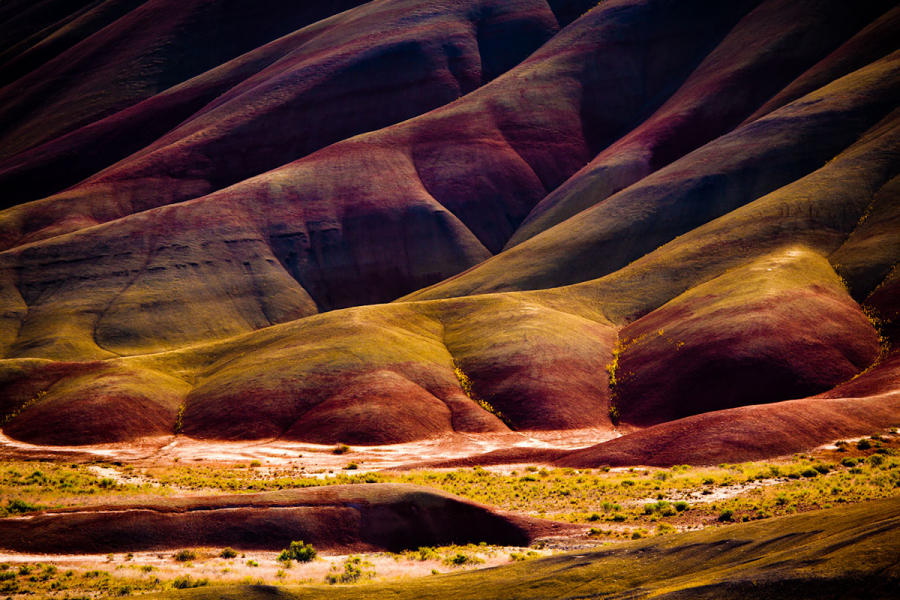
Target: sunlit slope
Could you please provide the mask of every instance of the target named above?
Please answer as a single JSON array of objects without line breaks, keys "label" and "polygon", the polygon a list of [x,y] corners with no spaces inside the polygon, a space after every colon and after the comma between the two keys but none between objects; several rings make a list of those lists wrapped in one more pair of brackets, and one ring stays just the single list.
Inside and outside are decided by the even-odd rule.
[{"label": "sunlit slope", "polygon": [[[196,437],[238,439],[278,437],[326,443],[341,442],[370,444],[408,441],[456,431],[475,432],[596,426],[610,428],[605,370],[615,342],[615,327],[585,306],[570,313],[536,299],[499,296],[410,305],[382,305],[337,311],[274,327],[217,344],[161,354],[88,363],[61,363],[28,359],[1,362],[6,414],[16,413],[4,430],[12,436],[40,443],[85,443],[128,439],[161,433],[156,427],[132,428],[129,415],[147,398],[154,398],[157,413],[168,415],[171,432],[175,430],[177,405],[184,404],[179,431]],[[85,417],[85,412],[97,411],[96,418]],[[122,419],[121,428],[108,421]],[[143,384],[145,396],[136,395]],[[94,400],[86,406],[86,393]]]},{"label": "sunlit slope", "polygon": [[569,554],[466,573],[368,585],[270,588],[247,586],[202,588],[162,594],[150,597],[198,599],[263,598],[305,599],[324,598],[381,599],[426,598],[562,598],[682,598],[857,599],[886,599],[894,597],[900,574],[895,560],[900,548],[900,501],[891,499],[703,531],[653,538],[598,551]]},{"label": "sunlit slope", "polygon": [[822,392],[848,379],[870,365],[880,353],[878,332],[848,294],[826,259],[802,249],[786,249],[723,274],[688,291],[620,330],[616,364],[615,403],[623,423],[644,426],[694,414],[747,404],[758,404],[789,398],[800,398]]},{"label": "sunlit slope", "polygon": [[[823,256],[801,247],[786,247],[693,289],[620,331],[603,314],[603,303],[583,288],[477,296],[457,299],[360,307],[314,316],[214,344],[165,353],[89,363],[64,363],[26,359],[3,361],[3,390],[7,398],[8,436],[39,443],[81,443],[133,439],[143,432],[126,421],[129,407],[146,399],[135,395],[143,384],[176,429],[175,404],[183,404],[178,430],[193,437],[235,439],[282,438],[327,443],[343,442],[369,444],[409,441],[447,433],[596,427],[610,429],[621,419],[624,426],[645,425],[703,411],[789,399],[826,390],[869,366],[879,353],[879,336]],[[113,390],[105,395],[95,394],[93,407],[106,403],[110,410],[98,411],[99,426],[84,417],[84,392],[92,389]],[[159,434],[159,427],[148,427],[144,435]],[[688,311],[696,318],[672,319]],[[109,423],[121,417],[122,428]]]}]

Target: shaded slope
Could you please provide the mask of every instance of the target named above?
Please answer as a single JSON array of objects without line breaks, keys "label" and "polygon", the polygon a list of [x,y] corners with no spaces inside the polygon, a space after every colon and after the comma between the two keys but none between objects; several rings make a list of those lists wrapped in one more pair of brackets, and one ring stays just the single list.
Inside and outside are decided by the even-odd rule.
[{"label": "shaded slope", "polygon": [[[61,202],[125,208],[118,216],[201,195],[286,163],[336,141],[401,121],[456,99],[514,66],[549,38],[558,28],[554,15],[543,0],[500,2],[482,0],[448,4],[396,0],[374,2],[299,30],[104,121],[86,127],[7,161],[1,182],[10,187],[12,197],[35,199],[34,176],[52,173],[51,184],[72,183],[139,149],[138,153],[70,191],[42,202],[39,206]],[[64,159],[97,142],[104,132],[111,143],[103,155],[69,166]],[[132,203],[129,208],[119,206],[125,198]],[[138,137],[129,140],[123,127]]]},{"label": "shaded slope", "polygon": [[[0,155],[9,156],[121,109],[295,29],[329,15],[331,10],[348,8],[358,2],[354,0],[328,4],[295,3],[288,6],[274,0],[249,3],[157,0],[150,0],[16,81],[0,89],[0,113],[4,114],[0,134]],[[278,20],[270,18],[273,13],[279,14]]]},{"label": "shaded slope", "polygon": [[0,520],[0,547],[8,550],[48,553],[97,553],[180,548],[188,546],[230,546],[246,550],[256,549],[277,550],[288,546],[291,541],[301,539],[321,550],[339,552],[391,550],[398,551],[426,546],[487,542],[500,545],[528,545],[536,536],[549,534],[565,526],[557,523],[504,515],[488,508],[445,493],[417,486],[397,484],[368,484],[331,486],[247,495],[199,497],[162,500],[144,504],[120,504],[50,511],[26,517]]},{"label": "shaded slope", "polygon": [[[33,2],[21,3],[9,2],[4,5],[11,12],[16,12],[14,17],[0,18],[4,24],[3,39],[6,44],[13,44],[0,51],[0,87],[7,85],[112,23],[138,6],[146,0],[103,0],[99,2]],[[17,36],[7,29],[18,20],[37,29],[26,35],[26,30]],[[35,18],[35,9],[45,13],[43,18]],[[16,4],[29,4],[27,9]]]},{"label": "shaded slope", "polygon": [[656,537],[594,552],[565,554],[539,560],[458,574],[359,586],[312,586],[279,588],[244,586],[203,588],[159,594],[156,598],[263,598],[308,599],[319,598],[390,599],[475,598],[482,600],[513,597],[523,599],[608,597],[613,598],[691,598],[848,599],[893,598],[900,575],[895,559],[900,547],[900,501],[891,499],[696,532]]},{"label": "shaded slope", "polygon": [[[0,182],[4,187],[3,205],[9,206],[55,193],[74,184],[149,144],[193,114],[225,91],[286,55],[295,47],[328,29],[335,19],[325,19],[249,52],[226,63],[98,120],[92,120],[81,127],[0,161]],[[43,228],[47,223],[35,222],[32,227]],[[43,214],[44,221],[53,215]],[[41,211],[31,211],[30,215],[36,215]],[[85,223],[75,223],[76,228]],[[72,229],[73,222],[66,225]]]}]

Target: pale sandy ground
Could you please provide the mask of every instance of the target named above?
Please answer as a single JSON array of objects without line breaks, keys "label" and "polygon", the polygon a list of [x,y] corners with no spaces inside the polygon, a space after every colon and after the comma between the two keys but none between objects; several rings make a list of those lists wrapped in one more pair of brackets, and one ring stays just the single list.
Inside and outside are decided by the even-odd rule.
[{"label": "pale sandy ground", "polygon": [[91,458],[104,461],[166,463],[170,461],[191,462],[242,462],[257,460],[265,465],[303,467],[307,472],[325,474],[329,470],[339,470],[351,462],[356,463],[360,472],[391,468],[423,460],[452,459],[512,447],[574,449],[586,447],[616,437],[608,431],[595,429],[485,434],[453,434],[437,438],[401,444],[378,446],[351,446],[348,454],[333,454],[334,446],[276,440],[231,442],[198,440],[181,436],[146,438],[136,442],[80,446],[39,446],[17,441],[0,433],[0,456],[40,457],[65,459],[77,453],[79,458]]},{"label": "pale sandy ground", "polygon": [[[194,579],[208,579],[217,583],[255,583],[278,584],[325,583],[326,574],[342,571],[346,555],[320,555],[310,563],[292,562],[288,569],[276,560],[278,552],[256,551],[238,552],[237,559],[218,558],[219,549],[195,549],[198,559],[188,562],[176,562],[171,551],[134,552],[129,559],[127,554],[99,555],[47,555],[0,552],[0,561],[12,565],[41,563],[52,564],[61,570],[72,570],[77,573],[92,570],[106,571],[115,576],[126,578],[159,578],[164,581],[187,575]],[[478,557],[483,563],[452,567],[441,560],[418,560],[388,553],[367,553],[355,555],[371,564],[363,569],[374,574],[374,580],[428,576],[435,572],[450,573],[511,563],[511,553],[525,554],[532,551],[531,558],[548,555],[552,551],[512,547],[498,547],[490,546],[476,551],[464,550],[465,554]],[[152,571],[146,572],[141,569],[145,566],[153,567]],[[249,561],[255,561],[259,566],[250,566]]]}]

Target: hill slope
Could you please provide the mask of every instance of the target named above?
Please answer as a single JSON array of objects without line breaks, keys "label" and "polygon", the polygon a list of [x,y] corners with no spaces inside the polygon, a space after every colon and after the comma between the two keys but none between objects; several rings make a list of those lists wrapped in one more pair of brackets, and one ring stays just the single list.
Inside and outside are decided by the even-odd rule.
[{"label": "hill slope", "polygon": [[733,598],[886,599],[894,596],[899,575],[895,558],[900,547],[898,501],[894,499],[720,528],[716,530],[681,534],[623,544],[616,548],[586,553],[571,554],[463,574],[424,578],[416,581],[345,587],[289,587],[278,589],[248,586],[201,589],[163,594],[159,598],[283,598],[290,599],[343,598],[375,599],[384,598],[591,598],[595,597],[662,598]]},{"label": "hill slope", "polygon": [[[627,434],[573,455],[548,449],[545,458],[582,464],[716,461],[794,451],[869,428],[896,425],[898,314],[900,124],[900,10],[891,2],[648,0],[372,1],[274,8],[274,3],[104,0],[85,7],[60,0],[6,6],[0,61],[0,248],[0,405],[5,435],[30,443],[68,445],[122,442],[176,434],[212,439],[282,439],[321,443],[389,444],[449,435],[593,428],[602,439]],[[483,461],[525,456],[513,448]]]}]

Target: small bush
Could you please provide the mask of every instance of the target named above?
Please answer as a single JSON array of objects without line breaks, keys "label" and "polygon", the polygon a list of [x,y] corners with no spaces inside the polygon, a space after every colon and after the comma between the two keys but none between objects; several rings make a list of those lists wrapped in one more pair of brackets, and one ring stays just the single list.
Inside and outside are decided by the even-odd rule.
[{"label": "small bush", "polygon": [[856,447],[859,450],[866,450],[871,449],[872,445],[870,441],[866,439],[862,439],[857,442]]},{"label": "small bush", "polygon": [[671,516],[676,513],[676,509],[668,502],[664,500],[661,500],[655,503],[649,503],[644,505],[644,514],[650,515],[656,513],[662,516]]},{"label": "small bush", "polygon": [[178,562],[186,562],[194,560],[198,557],[195,552],[187,549],[183,549],[173,555],[174,560]]},{"label": "small bush", "polygon": [[847,457],[847,458],[842,459],[841,464],[844,466],[849,467],[853,467],[857,465],[857,459],[851,457]]},{"label": "small bush", "polygon": [[434,560],[439,558],[438,554],[433,547],[426,546],[418,548],[415,558],[419,561]]},{"label": "small bush", "polygon": [[358,464],[354,462],[352,462],[347,464],[347,465],[342,468],[345,470],[357,470],[358,468]]},{"label": "small bush", "polygon": [[325,581],[330,584],[343,583],[355,583],[362,578],[371,578],[375,576],[375,571],[364,570],[373,564],[358,557],[354,556],[345,559],[343,572],[340,571],[337,566],[332,566],[332,572],[325,576]]},{"label": "small bush", "polygon": [[233,548],[227,547],[220,552],[219,557],[226,559],[232,559],[237,557],[237,553]]},{"label": "small bush", "polygon": [[468,564],[479,564],[484,562],[483,560],[477,557],[468,555],[461,553],[456,553],[455,555],[445,558],[443,563],[453,566],[462,566]]},{"label": "small bush", "polygon": [[338,455],[349,453],[351,449],[348,445],[344,444],[338,444],[332,451],[333,454]]},{"label": "small bush", "polygon": [[801,471],[801,475],[804,477],[810,478],[815,477],[819,475],[819,471],[813,468],[807,468]]},{"label": "small bush", "polygon": [[5,508],[7,513],[12,514],[25,513],[39,510],[38,506],[30,504],[20,499],[12,499],[7,502],[7,504]]},{"label": "small bush", "polygon": [[687,502],[683,501],[678,501],[673,504],[677,512],[682,512],[689,509],[689,505]]},{"label": "small bush", "polygon": [[719,515],[718,520],[721,522],[729,522],[733,521],[734,515],[733,511],[731,509],[727,509],[722,511]]},{"label": "small bush", "polygon": [[175,578],[172,583],[173,588],[178,589],[184,589],[195,588],[205,586],[209,583],[207,579],[193,579],[189,576],[185,575],[186,576],[180,576]]},{"label": "small bush", "polygon": [[311,544],[307,544],[301,541],[292,541],[289,546],[281,552],[277,559],[279,562],[289,562],[292,560],[299,562],[310,562],[315,559],[317,552]]}]

